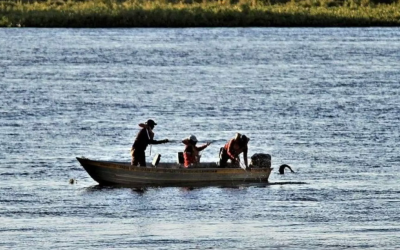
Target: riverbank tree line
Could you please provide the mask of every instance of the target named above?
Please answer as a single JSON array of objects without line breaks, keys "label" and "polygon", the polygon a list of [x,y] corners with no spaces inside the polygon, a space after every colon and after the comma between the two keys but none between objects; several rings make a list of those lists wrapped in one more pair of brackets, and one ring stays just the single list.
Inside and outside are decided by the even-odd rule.
[{"label": "riverbank tree line", "polygon": [[109,27],[358,27],[381,26],[400,26],[400,0],[152,0],[18,0],[0,0],[0,27],[80,27],[84,28]]}]

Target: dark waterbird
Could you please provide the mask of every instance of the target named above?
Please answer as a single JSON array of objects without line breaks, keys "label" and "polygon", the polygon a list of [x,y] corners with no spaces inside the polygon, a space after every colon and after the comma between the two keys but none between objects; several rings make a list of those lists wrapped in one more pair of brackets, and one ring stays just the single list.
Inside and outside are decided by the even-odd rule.
[{"label": "dark waterbird", "polygon": [[286,164],[284,164],[279,167],[279,172],[280,174],[284,174],[284,170],[285,168],[289,168],[292,173],[294,173],[294,172],[290,166]]}]

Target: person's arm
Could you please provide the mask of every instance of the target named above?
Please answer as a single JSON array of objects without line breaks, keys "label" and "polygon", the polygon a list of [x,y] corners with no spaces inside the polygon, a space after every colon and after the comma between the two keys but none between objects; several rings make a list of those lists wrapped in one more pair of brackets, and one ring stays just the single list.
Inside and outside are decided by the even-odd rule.
[{"label": "person's arm", "polygon": [[184,139],[183,141],[182,139],[182,143],[186,145],[189,145],[190,144],[188,139]]},{"label": "person's arm", "polygon": [[248,161],[247,156],[248,152],[248,148],[247,145],[243,151],[243,157],[244,163],[246,167],[247,169],[248,167]]},{"label": "person's arm", "polygon": [[233,154],[234,141],[233,139],[228,142],[228,147],[227,154],[231,160],[236,160],[237,156]]},{"label": "person's arm", "polygon": [[160,140],[155,140],[153,139],[154,135],[155,134],[151,131],[148,130],[150,129],[145,129],[147,133],[147,137],[149,141],[148,140],[148,144],[153,144],[151,145],[166,143],[170,141],[168,139]]},{"label": "person's arm", "polygon": [[149,144],[155,145],[156,144],[161,144],[169,142],[169,140],[167,139],[161,140],[157,140],[151,139],[149,142]]},{"label": "person's arm", "polygon": [[195,148],[199,151],[201,151],[208,147],[211,143],[209,142],[199,147],[197,147]]}]

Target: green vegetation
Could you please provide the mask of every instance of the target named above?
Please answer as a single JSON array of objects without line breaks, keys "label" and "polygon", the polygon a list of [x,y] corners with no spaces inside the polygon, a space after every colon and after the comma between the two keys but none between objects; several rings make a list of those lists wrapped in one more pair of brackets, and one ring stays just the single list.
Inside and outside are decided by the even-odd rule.
[{"label": "green vegetation", "polygon": [[155,0],[151,1],[141,0],[82,0],[14,1],[0,0],[0,27],[354,27],[377,26],[400,26],[400,0],[266,0],[262,1],[252,0],[197,1],[189,0]]}]

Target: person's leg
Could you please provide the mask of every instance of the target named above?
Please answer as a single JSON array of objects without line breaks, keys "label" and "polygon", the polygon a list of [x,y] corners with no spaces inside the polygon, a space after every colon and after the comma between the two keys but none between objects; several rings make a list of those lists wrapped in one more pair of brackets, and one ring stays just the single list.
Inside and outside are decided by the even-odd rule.
[{"label": "person's leg", "polygon": [[221,148],[220,153],[219,167],[224,168],[226,167],[227,162],[229,158],[229,156],[227,154],[226,150],[223,148]]},{"label": "person's leg", "polygon": [[141,151],[138,158],[139,165],[142,167],[146,167],[146,164],[145,151]]},{"label": "person's leg", "polygon": [[143,151],[134,149],[131,151],[132,155],[131,165],[136,166],[140,165],[138,166],[144,167],[146,166],[145,155],[145,151]]},{"label": "person's leg", "polygon": [[133,149],[131,149],[131,165],[133,166],[137,166],[138,164],[138,162],[135,157],[135,150]]}]

